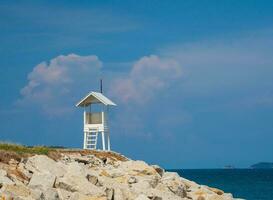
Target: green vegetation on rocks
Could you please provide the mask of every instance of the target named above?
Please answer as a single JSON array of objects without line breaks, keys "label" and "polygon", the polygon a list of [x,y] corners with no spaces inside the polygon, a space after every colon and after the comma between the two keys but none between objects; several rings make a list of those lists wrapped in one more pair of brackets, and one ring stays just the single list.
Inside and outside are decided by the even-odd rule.
[{"label": "green vegetation on rocks", "polygon": [[9,143],[0,143],[0,150],[15,152],[15,153],[22,154],[26,153],[33,154],[39,154],[48,155],[49,151],[53,151],[55,149],[53,148],[52,148],[44,146],[36,146],[32,147],[15,144]]}]

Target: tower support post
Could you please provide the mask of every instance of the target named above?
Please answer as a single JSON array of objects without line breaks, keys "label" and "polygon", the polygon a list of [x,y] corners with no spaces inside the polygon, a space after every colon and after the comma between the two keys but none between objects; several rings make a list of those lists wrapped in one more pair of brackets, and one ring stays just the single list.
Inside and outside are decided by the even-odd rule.
[{"label": "tower support post", "polygon": [[86,139],[87,135],[85,130],[84,133],[84,138],[83,149],[86,149]]},{"label": "tower support post", "polygon": [[104,152],[105,150],[105,136],[104,131],[101,132],[102,136],[102,146]]},{"label": "tower support post", "polygon": [[111,145],[110,141],[110,137],[109,130],[107,132],[107,144],[108,142],[107,146],[107,150],[110,151],[111,151],[111,148],[110,143]]}]

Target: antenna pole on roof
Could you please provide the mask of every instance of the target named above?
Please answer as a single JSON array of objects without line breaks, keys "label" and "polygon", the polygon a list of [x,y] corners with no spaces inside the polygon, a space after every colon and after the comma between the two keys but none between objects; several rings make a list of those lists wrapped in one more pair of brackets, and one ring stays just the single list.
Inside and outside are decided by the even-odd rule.
[{"label": "antenna pole on roof", "polygon": [[103,93],[102,87],[103,85],[102,79],[100,79],[100,93]]}]

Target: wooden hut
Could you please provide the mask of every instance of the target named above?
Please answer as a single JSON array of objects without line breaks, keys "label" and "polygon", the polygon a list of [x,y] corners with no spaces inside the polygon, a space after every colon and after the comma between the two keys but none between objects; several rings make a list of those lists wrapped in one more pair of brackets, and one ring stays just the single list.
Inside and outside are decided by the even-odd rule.
[{"label": "wooden hut", "polygon": [[[102,144],[102,150],[106,150],[110,151],[111,149],[110,142],[109,121],[108,117],[109,107],[114,106],[116,106],[116,104],[108,98],[101,93],[92,91],[86,96],[79,101],[76,105],[78,107],[83,107],[84,109],[83,122],[84,120],[83,127],[84,137],[83,148],[86,149],[97,149],[97,143],[99,134],[101,134],[102,140],[101,138]],[[96,110],[91,109],[96,106]]]}]

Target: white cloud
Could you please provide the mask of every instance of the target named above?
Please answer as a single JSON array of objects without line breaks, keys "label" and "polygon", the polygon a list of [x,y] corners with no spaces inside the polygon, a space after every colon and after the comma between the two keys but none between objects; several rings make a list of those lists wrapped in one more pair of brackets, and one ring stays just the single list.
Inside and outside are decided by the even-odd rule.
[{"label": "white cloud", "polygon": [[[229,102],[238,102],[235,98],[244,99],[246,95],[250,98],[259,96],[258,90],[263,92],[272,88],[272,59],[271,55],[272,49],[270,45],[273,42],[271,37],[256,37],[256,41],[251,43],[252,37],[241,38],[234,40],[212,41],[202,42],[180,47],[167,48],[156,55],[144,56],[134,62],[130,62],[126,64],[127,67],[132,66],[128,73],[123,70],[116,72],[109,70],[103,71],[106,76],[106,94],[123,108],[130,107],[136,112],[140,113],[138,118],[143,118],[142,111],[147,108],[146,104],[159,97],[164,96],[165,100],[171,96],[173,102],[184,102],[185,99],[192,101],[206,101],[207,98],[212,98],[221,105]],[[17,103],[21,105],[35,107],[40,109],[49,114],[59,114],[66,113],[74,109],[74,104],[84,95],[90,90],[97,89],[99,76],[101,75],[102,62],[95,55],[85,56],[80,56],[73,54],[65,56],[59,56],[52,59],[49,63],[43,62],[34,67],[33,71],[28,76],[28,82],[25,87],[21,90],[22,97]],[[272,98],[262,98],[263,104],[270,104]],[[127,117],[124,117],[124,121],[128,121]],[[111,65],[119,65],[116,62]],[[218,103],[215,101],[214,106]],[[138,107],[134,107],[137,103]],[[128,106],[131,101],[132,104]]]},{"label": "white cloud", "polygon": [[28,74],[28,83],[21,91],[22,98],[18,102],[19,105],[28,106],[32,107],[37,106],[50,115],[56,115],[66,113],[72,110],[78,98],[93,87],[98,85],[99,78],[102,64],[98,57],[93,55],[87,56],[81,56],[74,54],[70,54],[66,56],[62,55],[52,59],[49,63],[43,62],[34,67],[33,71]]},{"label": "white cloud", "polygon": [[[81,56],[74,54],[70,54],[66,56],[62,55],[50,60],[49,63],[43,62],[34,67],[32,72],[28,74],[28,83],[22,88],[21,92],[22,98],[18,100],[17,104],[24,107],[35,107],[50,115],[59,115],[70,112],[74,109],[74,104],[84,95],[89,91],[97,88],[99,79],[101,75],[102,62],[95,55],[85,56]],[[129,100],[135,103],[145,103],[156,95],[161,91],[171,86],[172,82],[180,78],[182,74],[180,65],[175,60],[171,59],[161,58],[152,54],[151,56],[144,56],[134,63],[131,70],[125,76],[120,74],[116,75],[111,72],[107,72],[107,81],[110,86],[107,93],[116,100],[126,104]]]},{"label": "white cloud", "polygon": [[114,96],[124,103],[128,103],[130,101],[136,103],[144,103],[152,98],[160,91],[167,88],[171,85],[173,81],[178,79],[182,76],[182,71],[181,67],[177,61],[173,59],[161,58],[155,55],[145,56],[135,62],[128,76],[114,80],[112,85],[111,92]]},{"label": "white cloud", "polygon": [[[259,33],[238,38],[194,43],[189,45],[182,45],[164,49],[158,52],[158,56],[147,56],[143,57],[134,63],[129,73],[114,80],[111,88],[112,94],[120,101],[119,104],[126,105],[126,109],[123,109],[123,113],[114,119],[118,127],[117,130],[135,135],[144,136],[146,132],[151,132],[162,136],[170,130],[170,135],[189,123],[194,123],[196,112],[230,109],[231,108],[242,109],[242,99],[244,107],[248,101],[252,102],[255,101],[255,106],[268,106],[272,105],[272,95],[262,96],[260,94],[272,89],[272,76],[273,72],[272,47],[273,42],[272,38]],[[147,104],[159,98],[162,100],[159,104]],[[171,131],[169,127],[175,127]],[[163,129],[168,126],[168,130]],[[183,79],[181,77],[183,71]],[[171,97],[172,103],[169,100]]]}]

